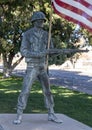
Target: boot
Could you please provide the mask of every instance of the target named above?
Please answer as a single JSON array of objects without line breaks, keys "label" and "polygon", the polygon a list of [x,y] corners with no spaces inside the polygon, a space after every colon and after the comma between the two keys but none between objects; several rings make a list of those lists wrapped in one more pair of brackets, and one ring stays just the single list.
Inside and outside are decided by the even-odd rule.
[{"label": "boot", "polygon": [[57,118],[55,114],[53,109],[49,109],[48,114],[48,121],[52,121],[56,123],[62,123],[63,121],[62,120]]},{"label": "boot", "polygon": [[15,124],[21,124],[22,120],[22,118],[23,110],[19,109],[17,111],[17,116],[15,120],[12,122]]},{"label": "boot", "polygon": [[54,113],[49,113],[48,116],[48,121],[52,121],[56,123],[61,123],[64,122],[60,119],[58,119]]}]

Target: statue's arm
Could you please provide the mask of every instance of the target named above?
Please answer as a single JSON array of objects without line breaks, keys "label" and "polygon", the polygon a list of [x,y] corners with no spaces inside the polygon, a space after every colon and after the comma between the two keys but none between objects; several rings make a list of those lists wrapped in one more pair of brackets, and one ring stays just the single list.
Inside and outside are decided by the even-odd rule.
[{"label": "statue's arm", "polygon": [[26,36],[24,32],[22,39],[21,45],[20,49],[21,55],[27,58],[29,58],[31,54],[29,50],[29,44]]}]

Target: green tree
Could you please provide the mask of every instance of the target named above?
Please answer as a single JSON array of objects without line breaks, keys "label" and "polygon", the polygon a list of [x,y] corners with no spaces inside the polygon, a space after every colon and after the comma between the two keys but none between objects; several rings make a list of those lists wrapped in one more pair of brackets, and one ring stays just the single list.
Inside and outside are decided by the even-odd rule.
[{"label": "green tree", "polygon": [[3,69],[4,67],[3,71],[4,77],[9,76],[10,76],[12,71],[20,62],[23,58],[24,57],[20,57],[20,59],[14,63],[12,63],[13,59],[16,54],[17,52],[18,54],[21,43],[21,39],[23,30],[25,30],[29,25],[27,21],[28,21],[30,16],[29,15],[31,11],[32,13],[33,7],[34,6],[29,3],[31,2],[24,1],[24,2],[20,0],[19,1],[17,0],[10,0],[12,1],[8,0],[4,0],[0,1],[0,12],[1,10],[0,14],[1,18],[0,25],[0,53],[2,53],[3,57]]},{"label": "green tree", "polygon": [[3,73],[5,78],[7,75],[10,76],[12,71],[20,61],[24,58],[22,57],[17,61],[14,63],[12,63],[14,57],[19,51],[21,43],[22,32],[24,31],[31,26],[30,21],[30,16],[32,15],[33,11],[41,10],[47,13],[47,17],[49,17],[49,14],[50,8],[48,8],[50,4],[48,2],[50,1],[41,0],[43,1],[34,0],[28,1],[30,0],[23,0],[25,1],[19,0],[1,0],[0,3],[0,53],[2,53],[3,57]]}]

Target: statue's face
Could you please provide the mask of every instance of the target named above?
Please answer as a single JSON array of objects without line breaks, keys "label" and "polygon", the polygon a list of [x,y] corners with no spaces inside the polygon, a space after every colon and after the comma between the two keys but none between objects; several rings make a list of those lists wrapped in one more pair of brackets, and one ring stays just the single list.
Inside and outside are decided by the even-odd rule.
[{"label": "statue's face", "polygon": [[37,20],[34,22],[34,26],[38,27],[39,28],[43,28],[44,22],[44,20]]}]

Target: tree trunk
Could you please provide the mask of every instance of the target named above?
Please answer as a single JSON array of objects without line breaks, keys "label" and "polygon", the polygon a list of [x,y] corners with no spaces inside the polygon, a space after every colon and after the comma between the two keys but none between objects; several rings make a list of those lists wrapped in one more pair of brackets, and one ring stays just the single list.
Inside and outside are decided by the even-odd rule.
[{"label": "tree trunk", "polygon": [[20,63],[23,58],[23,56],[19,58],[16,62],[12,64],[12,63],[14,56],[15,55],[11,55],[11,54],[7,56],[6,54],[3,54],[3,77],[6,78],[11,77],[12,73],[12,72],[16,66]]},{"label": "tree trunk", "polygon": [[7,61],[7,55],[5,54],[3,54],[3,76],[4,78],[11,77],[9,76],[11,72],[10,71],[9,67],[10,67]]}]

